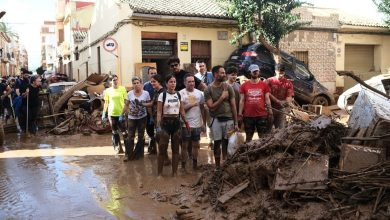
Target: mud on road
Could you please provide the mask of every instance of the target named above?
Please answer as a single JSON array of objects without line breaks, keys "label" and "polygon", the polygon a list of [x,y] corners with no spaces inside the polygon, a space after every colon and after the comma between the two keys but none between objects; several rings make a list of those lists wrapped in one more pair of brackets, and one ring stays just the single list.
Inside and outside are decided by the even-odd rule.
[{"label": "mud on road", "polygon": [[[191,171],[187,174],[179,171],[179,175],[175,178],[171,177],[171,167],[164,167],[164,177],[157,180],[156,155],[146,155],[143,159],[126,163],[122,162],[123,155],[115,155],[111,145],[110,135],[99,135],[85,136],[81,135],[63,136],[49,136],[41,135],[28,139],[22,136],[14,135],[8,135],[4,145],[0,152],[0,219],[159,219],[163,218],[170,219],[179,205],[185,203],[186,198],[182,196],[175,198],[176,193],[191,185],[199,177],[200,173]],[[200,164],[212,163],[213,154],[203,143],[200,153]]]}]

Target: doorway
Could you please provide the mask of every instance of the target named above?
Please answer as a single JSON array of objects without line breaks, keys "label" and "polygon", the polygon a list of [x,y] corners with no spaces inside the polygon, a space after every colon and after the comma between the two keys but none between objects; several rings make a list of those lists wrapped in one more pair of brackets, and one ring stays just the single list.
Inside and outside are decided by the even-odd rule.
[{"label": "doorway", "polygon": [[170,70],[167,64],[168,59],[173,56],[177,56],[177,33],[159,32],[142,32],[142,63],[156,63],[158,73],[164,76],[169,73]]},{"label": "doorway", "polygon": [[203,60],[205,63],[208,71],[210,71],[212,67],[211,64],[211,41],[206,41],[192,40],[191,43],[191,63],[195,66],[196,61],[199,60]]}]

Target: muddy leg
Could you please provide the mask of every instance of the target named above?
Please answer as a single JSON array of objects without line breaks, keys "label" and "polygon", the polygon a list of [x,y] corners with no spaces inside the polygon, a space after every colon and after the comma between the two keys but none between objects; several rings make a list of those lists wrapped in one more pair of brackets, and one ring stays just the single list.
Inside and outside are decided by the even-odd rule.
[{"label": "muddy leg", "polygon": [[158,176],[161,176],[162,174],[164,163],[165,158],[168,158],[167,151],[169,140],[169,135],[165,131],[161,131],[159,134],[158,153],[158,172]]},{"label": "muddy leg", "polygon": [[222,159],[225,160],[227,159],[227,153],[228,141],[227,139],[223,139],[222,142]]},{"label": "muddy leg", "polygon": [[200,146],[200,145],[199,141],[192,141],[191,146],[192,144],[192,151],[193,165],[193,169],[196,170],[197,168],[197,162],[198,154]]},{"label": "muddy leg", "polygon": [[186,162],[188,158],[188,154],[186,153],[188,153],[189,141],[185,140],[183,140],[181,146],[181,159],[182,167],[185,171]]},{"label": "muddy leg", "polygon": [[180,156],[179,157],[179,152],[180,136],[180,129],[173,133],[172,136],[171,140],[172,158],[172,176],[177,176],[177,172]]},{"label": "muddy leg", "polygon": [[218,169],[220,167],[220,163],[221,149],[221,142],[223,141],[219,140],[218,141],[214,141],[214,152],[215,164]]}]

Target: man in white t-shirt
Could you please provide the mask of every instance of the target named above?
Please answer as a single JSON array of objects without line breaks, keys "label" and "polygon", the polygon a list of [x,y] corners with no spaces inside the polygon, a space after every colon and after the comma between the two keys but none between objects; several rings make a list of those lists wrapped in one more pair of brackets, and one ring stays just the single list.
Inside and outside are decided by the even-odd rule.
[{"label": "man in white t-shirt", "polygon": [[[190,132],[187,129],[182,129],[182,139],[181,152],[182,166],[185,170],[186,161],[188,158],[188,153],[192,154],[193,164],[193,170],[197,169],[197,161],[198,153],[200,145],[200,133],[205,130],[204,98],[203,92],[195,88],[195,76],[192,74],[187,74],[184,78],[184,83],[186,88],[180,91],[182,101],[186,115],[187,122],[188,122],[191,129]],[[186,127],[183,125],[184,128]]]}]

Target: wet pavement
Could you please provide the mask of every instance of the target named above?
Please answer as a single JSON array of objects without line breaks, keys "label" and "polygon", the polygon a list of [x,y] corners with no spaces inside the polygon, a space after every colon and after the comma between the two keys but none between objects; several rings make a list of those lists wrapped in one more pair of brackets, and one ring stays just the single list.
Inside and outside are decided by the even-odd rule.
[{"label": "wet pavement", "polygon": [[[7,134],[4,146],[0,148],[0,219],[139,219],[159,219],[171,216],[178,207],[166,202],[159,202],[152,198],[154,195],[166,192],[174,192],[184,185],[191,185],[201,173],[192,171],[188,174],[180,171],[178,177],[172,179],[170,166],[164,166],[163,178],[157,179],[157,157],[153,155],[146,155],[143,159],[122,163],[123,155],[116,155],[111,145],[111,135],[96,135],[86,136],[79,134],[68,136],[50,136],[43,134],[30,138],[13,134]],[[213,154],[206,146],[206,139],[202,140],[199,162],[200,164],[213,163]]]}]

